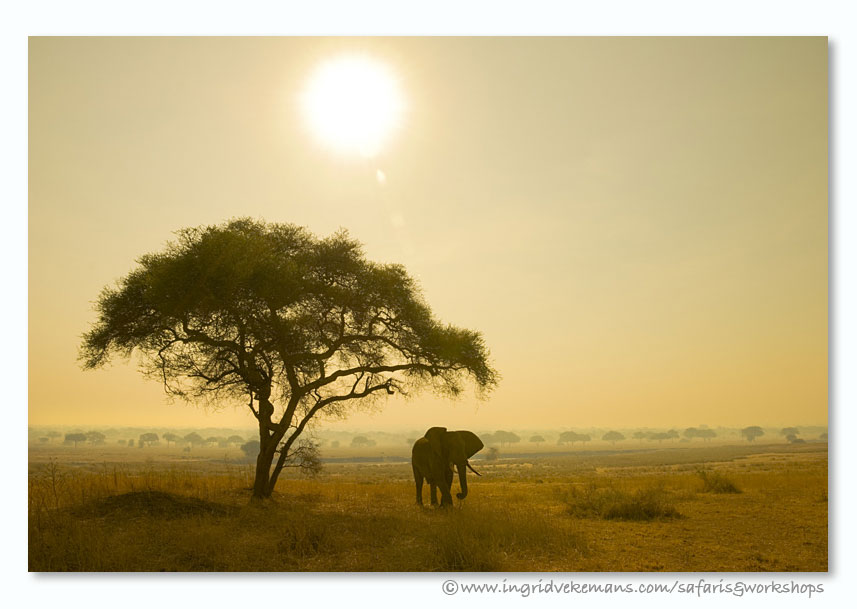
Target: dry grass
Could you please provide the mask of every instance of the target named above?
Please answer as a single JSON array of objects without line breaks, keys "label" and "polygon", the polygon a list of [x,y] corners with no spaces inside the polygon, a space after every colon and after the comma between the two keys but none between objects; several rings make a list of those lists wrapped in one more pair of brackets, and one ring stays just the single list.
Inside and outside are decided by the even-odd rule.
[{"label": "dry grass", "polygon": [[599,487],[593,482],[583,487],[572,486],[565,499],[567,513],[573,516],[586,518],[593,517],[611,520],[646,521],[681,517],[675,506],[675,499],[661,485],[642,488],[630,492],[611,486]]},{"label": "dry grass", "polygon": [[[827,453],[817,447],[777,447],[777,452],[754,449],[744,454],[710,448],[704,455],[688,450],[683,461],[673,448],[662,455],[569,456],[478,464],[484,477],[472,480],[470,497],[460,506],[444,510],[416,507],[408,464],[332,465],[315,481],[287,475],[272,501],[260,506],[248,504],[251,469],[214,460],[192,463],[100,463],[80,459],[31,463],[29,482],[29,569],[36,571],[458,571],[823,571],[827,569]],[[722,491],[731,485],[743,492]]]},{"label": "dry grass", "polygon": [[736,494],[741,492],[734,482],[725,475],[719,472],[700,469],[697,473],[703,483],[702,492],[723,493],[729,493]]}]

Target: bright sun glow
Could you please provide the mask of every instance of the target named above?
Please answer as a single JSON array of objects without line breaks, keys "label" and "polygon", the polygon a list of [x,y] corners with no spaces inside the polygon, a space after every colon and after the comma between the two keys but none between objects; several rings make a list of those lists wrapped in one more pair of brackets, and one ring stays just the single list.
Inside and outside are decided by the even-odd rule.
[{"label": "bright sun glow", "polygon": [[348,56],[329,61],[322,65],[312,77],[301,98],[303,114],[313,132],[324,143],[341,152],[359,154],[365,157],[374,157],[392,131],[400,123],[403,107],[402,98],[395,78],[386,67],[368,58],[359,56]]}]

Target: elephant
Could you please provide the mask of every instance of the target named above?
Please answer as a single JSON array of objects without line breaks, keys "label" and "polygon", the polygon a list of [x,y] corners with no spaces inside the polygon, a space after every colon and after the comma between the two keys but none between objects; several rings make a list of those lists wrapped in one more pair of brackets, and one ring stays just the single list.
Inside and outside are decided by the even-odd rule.
[{"label": "elephant", "polygon": [[452,506],[451,488],[453,479],[453,464],[458,469],[460,491],[456,496],[462,501],[468,494],[466,475],[466,467],[478,476],[482,476],[469,464],[468,459],[482,449],[484,445],[477,435],[469,431],[449,431],[444,427],[432,427],[419,439],[414,444],[412,451],[412,464],[416,489],[416,503],[422,505],[422,488],[424,479],[430,485],[431,505],[437,506],[436,490],[439,486],[441,493],[440,507]]}]

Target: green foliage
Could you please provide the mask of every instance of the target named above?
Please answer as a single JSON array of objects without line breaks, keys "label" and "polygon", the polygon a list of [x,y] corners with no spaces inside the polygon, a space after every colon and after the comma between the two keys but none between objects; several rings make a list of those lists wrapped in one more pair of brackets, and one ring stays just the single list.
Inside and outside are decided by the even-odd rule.
[{"label": "green foliage", "polygon": [[[453,395],[460,393],[465,376],[473,377],[479,390],[488,391],[497,383],[497,372],[488,364],[488,351],[479,333],[436,322],[413,280],[399,264],[376,264],[365,259],[360,244],[342,231],[322,240],[298,226],[237,219],[224,225],[183,229],[163,253],[145,255],[138,259],[139,266],[120,281],[116,288],[104,288],[97,302],[98,320],[84,338],[79,355],[85,368],[95,368],[107,362],[114,353],[128,357],[136,350],[142,357],[145,371],[161,380],[168,392],[183,397],[244,397],[248,388],[270,381],[278,385],[284,396],[319,380],[319,362],[329,362],[345,369],[382,367],[401,366],[400,370],[365,371],[366,375],[400,371],[412,385],[430,381],[436,390]],[[396,380],[396,389],[407,386]]]}]

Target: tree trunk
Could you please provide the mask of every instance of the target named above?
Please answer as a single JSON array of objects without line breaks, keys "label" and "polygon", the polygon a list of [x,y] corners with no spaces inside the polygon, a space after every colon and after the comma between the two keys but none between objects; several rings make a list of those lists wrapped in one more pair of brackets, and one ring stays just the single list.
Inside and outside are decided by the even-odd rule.
[{"label": "tree trunk", "polygon": [[272,489],[269,484],[271,466],[275,452],[267,447],[263,448],[260,445],[260,451],[257,457],[255,476],[252,499],[259,500],[269,498],[271,495]]},{"label": "tree trunk", "polygon": [[273,406],[267,398],[267,394],[259,397],[259,432],[260,446],[256,464],[256,468],[252,499],[257,500],[269,498],[273,490],[270,485],[271,467],[275,453],[280,437],[270,432],[271,426],[271,416],[274,410]]}]

